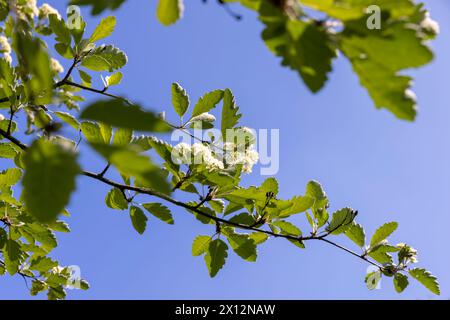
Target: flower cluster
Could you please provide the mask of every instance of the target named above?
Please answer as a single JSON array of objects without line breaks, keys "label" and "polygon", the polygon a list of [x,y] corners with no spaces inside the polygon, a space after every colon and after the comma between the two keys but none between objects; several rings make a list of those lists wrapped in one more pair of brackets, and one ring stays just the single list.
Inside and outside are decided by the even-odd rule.
[{"label": "flower cluster", "polygon": [[223,162],[218,159],[209,147],[201,143],[196,143],[191,146],[185,143],[180,143],[173,148],[172,157],[175,163],[188,165],[195,164],[201,164],[205,165],[206,169],[210,171],[219,170],[225,169]]},{"label": "flower cluster", "polygon": [[398,246],[396,247],[400,249],[399,254],[399,258],[400,262],[406,265],[406,264],[411,263],[416,263],[418,262],[417,255],[417,250],[409,246],[404,243],[400,243],[396,245]]},{"label": "flower cluster", "polygon": [[[230,139],[221,145],[210,143],[209,144],[197,143],[190,145],[183,143],[178,144],[173,148],[172,157],[173,161],[179,164],[184,164],[188,165],[195,164],[204,164],[207,169],[211,171],[218,170],[222,170],[226,168],[233,168],[238,166],[242,166],[242,172],[247,173],[251,173],[254,166],[259,161],[259,155],[254,146],[255,139],[251,130],[244,127],[235,130],[232,135],[233,139]],[[207,118],[204,114],[201,121]]]},{"label": "flower cluster", "polygon": [[59,18],[57,19],[61,19],[61,16],[59,12],[54,8],[48,4],[46,3],[44,3],[39,9],[39,19],[45,19],[49,17],[52,14],[56,15]]},{"label": "flower cluster", "polygon": [[440,27],[438,23],[430,17],[430,13],[426,11],[425,15],[425,19],[421,22],[420,26],[425,32],[435,36],[439,34],[440,32]]},{"label": "flower cluster", "polygon": [[53,58],[51,58],[51,70],[55,73],[62,73],[64,72],[64,68],[62,66],[59,61]]},{"label": "flower cluster", "polygon": [[3,55],[6,61],[10,64],[12,63],[11,50],[11,46],[8,40],[5,36],[0,36],[0,51]]}]

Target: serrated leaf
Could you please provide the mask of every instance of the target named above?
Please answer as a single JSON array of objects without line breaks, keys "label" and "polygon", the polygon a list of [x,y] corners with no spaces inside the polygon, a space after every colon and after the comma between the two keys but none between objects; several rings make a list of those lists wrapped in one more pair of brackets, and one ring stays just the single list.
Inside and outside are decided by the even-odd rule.
[{"label": "serrated leaf", "polygon": [[305,195],[315,199],[315,204],[313,205],[317,208],[321,208],[325,207],[328,203],[327,195],[326,194],[322,186],[319,182],[315,181],[309,181],[306,187],[306,191]]},{"label": "serrated leaf", "polygon": [[255,244],[255,245],[259,245],[259,244],[263,243],[268,240],[269,236],[267,234],[260,232],[254,232],[249,235],[250,238],[254,240]]},{"label": "serrated leaf", "polygon": [[11,143],[0,143],[0,158],[10,159],[14,159],[17,155],[18,153]]},{"label": "serrated leaf", "polygon": [[174,224],[174,220],[172,215],[169,209],[165,206],[159,203],[145,203],[147,204],[142,204],[142,205],[146,210],[157,218],[166,223],[169,224],[173,225]]},{"label": "serrated leaf", "polygon": [[115,188],[112,188],[108,193],[105,199],[105,202],[108,207],[112,209],[120,210],[124,210],[128,209],[129,202],[128,204],[128,202],[125,198],[123,194],[119,189]]},{"label": "serrated leaf", "polygon": [[337,235],[347,231],[352,225],[353,221],[357,214],[357,212],[349,208],[344,208],[340,210],[339,210],[334,213],[333,214],[332,219],[329,224],[326,228],[326,231],[334,235]]},{"label": "serrated leaf", "polygon": [[181,87],[178,83],[173,83],[171,89],[172,87],[171,93],[172,91],[172,103],[175,110],[177,114],[181,117],[186,113],[189,107],[190,101],[189,102],[189,97],[185,89]]},{"label": "serrated leaf", "polygon": [[13,275],[17,273],[20,263],[21,252],[19,243],[11,239],[8,239],[3,249],[4,265],[5,263],[6,271],[11,275]]},{"label": "serrated leaf", "polygon": [[145,231],[147,225],[147,221],[148,219],[144,213],[141,209],[135,206],[131,206],[130,211],[130,216],[132,223],[133,226],[138,233],[142,235]]},{"label": "serrated leaf", "polygon": [[14,185],[18,183],[22,176],[22,172],[20,169],[16,168],[11,168],[0,172],[0,187],[9,187]]},{"label": "serrated leaf", "polygon": [[109,76],[108,76],[105,78],[106,86],[109,87],[113,86],[118,85],[120,84],[123,78],[123,74],[121,72],[117,72]]},{"label": "serrated leaf", "polygon": [[227,130],[235,127],[238,123],[242,115],[238,113],[239,109],[235,103],[235,99],[232,93],[229,89],[225,89],[223,96],[223,105],[222,112],[221,129],[222,135],[226,141],[226,136]]},{"label": "serrated leaf", "polygon": [[211,241],[211,237],[209,236],[200,235],[195,238],[192,245],[192,255],[195,256],[199,256],[205,253],[209,246],[209,242]]},{"label": "serrated leaf", "polygon": [[114,135],[113,144],[113,145],[120,146],[125,146],[129,145],[132,140],[133,136],[133,131],[129,129],[128,129],[121,128],[117,129]]},{"label": "serrated leaf", "polygon": [[332,61],[337,56],[334,35],[325,28],[311,21],[293,20],[281,10],[280,10],[268,2],[263,2],[259,11],[260,15],[260,19],[266,26],[263,32],[262,37],[268,47],[273,53],[282,58],[282,65],[287,66],[299,73],[305,83],[312,92],[318,92],[324,85],[328,78],[328,74],[332,69]]},{"label": "serrated leaf", "polygon": [[228,253],[227,254],[228,247],[225,242],[220,239],[215,239],[209,243],[208,249],[204,258],[206,264],[211,277],[215,277],[220,269],[224,266]]},{"label": "serrated leaf", "polygon": [[256,245],[253,239],[246,234],[238,234],[231,230],[225,231],[229,243],[233,250],[238,256],[247,261],[255,262],[257,258],[257,254]]},{"label": "serrated leaf", "polygon": [[363,227],[359,224],[353,222],[351,226],[345,233],[349,239],[353,241],[354,243],[360,247],[364,247],[365,243],[365,233]]},{"label": "serrated leaf", "polygon": [[76,130],[79,130],[80,124],[74,116],[66,112],[55,111],[54,114],[55,115],[63,121],[69,125]]},{"label": "serrated leaf", "polygon": [[300,229],[291,223],[286,221],[280,220],[273,223],[272,224],[280,229],[282,234],[285,234],[295,236],[300,236],[302,233]]},{"label": "serrated leaf", "polygon": [[371,239],[370,245],[373,246],[379,243],[387,238],[396,230],[398,226],[398,222],[391,222],[383,225],[375,231],[375,232]]},{"label": "serrated leaf", "polygon": [[80,116],[80,118],[89,120],[100,121],[111,125],[115,127],[125,128],[137,131],[158,132],[165,132],[170,130],[169,126],[155,114],[149,111],[144,110],[140,107],[136,105],[129,106],[122,99],[116,99],[114,100],[103,100],[95,102],[84,109]]},{"label": "serrated leaf", "polygon": [[85,137],[89,143],[94,143],[92,144],[101,143],[110,143],[105,141],[101,131],[100,125],[97,123],[92,122],[88,121],[85,121],[81,123],[80,128],[82,133]]},{"label": "serrated leaf", "polygon": [[195,117],[201,114],[209,112],[211,109],[215,108],[218,103],[222,100],[224,94],[224,90],[215,90],[205,94],[205,95],[200,98],[194,107],[193,114],[192,112],[192,117]]},{"label": "serrated leaf", "polygon": [[25,203],[28,210],[39,222],[52,222],[62,212],[69,201],[71,193],[75,190],[75,182],[76,176],[80,173],[80,169],[77,163],[77,158],[75,153],[60,146],[43,139],[40,139],[35,141],[27,151],[24,157],[24,162],[26,169],[23,179],[23,185],[24,189],[23,194]]},{"label": "serrated leaf", "polygon": [[49,17],[49,23],[50,27],[55,35],[56,35],[56,41],[65,45],[70,46],[71,41],[71,37],[70,32],[65,23],[64,20],[58,18],[56,14],[50,14]]},{"label": "serrated leaf", "polygon": [[89,40],[92,43],[110,36],[114,31],[116,24],[116,19],[114,16],[110,16],[101,20],[101,21],[94,31]]},{"label": "serrated leaf", "polygon": [[112,72],[116,70],[120,69],[126,65],[128,61],[127,55],[119,49],[111,45],[103,45],[96,48],[83,58],[81,65],[86,68],[93,71],[105,71]]},{"label": "serrated leaf", "polygon": [[184,8],[183,0],[160,0],[157,9],[157,15],[158,19],[162,24],[167,26],[173,24],[179,20],[183,16],[183,12]]},{"label": "serrated leaf", "polygon": [[394,287],[397,293],[400,293],[404,291],[409,284],[408,277],[400,273],[396,273],[394,276],[393,283],[394,283]]},{"label": "serrated leaf", "polygon": [[421,268],[416,268],[408,270],[410,275],[433,293],[437,295],[440,295],[440,289],[439,284],[436,277],[431,274],[430,272],[425,269]]}]

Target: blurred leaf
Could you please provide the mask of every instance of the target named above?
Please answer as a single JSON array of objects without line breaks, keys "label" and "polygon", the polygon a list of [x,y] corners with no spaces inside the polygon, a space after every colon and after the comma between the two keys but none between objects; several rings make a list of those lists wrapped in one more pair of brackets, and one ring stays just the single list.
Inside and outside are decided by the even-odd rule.
[{"label": "blurred leaf", "polygon": [[182,17],[184,8],[183,0],[160,0],[157,9],[157,16],[159,20],[162,24],[167,26],[175,23]]},{"label": "blurred leaf", "polygon": [[120,99],[113,100],[103,100],[95,102],[84,109],[79,118],[103,122],[116,127],[125,128],[137,131],[158,132],[165,132],[170,129],[168,125],[156,115],[150,111],[145,111],[140,107],[136,105],[130,106]]},{"label": "blurred leaf", "polygon": [[34,142],[25,154],[24,161],[26,169],[23,181],[23,185],[24,189],[23,193],[26,206],[29,212],[40,222],[53,222],[69,202],[70,196],[75,189],[75,178],[80,173],[80,169],[77,163],[75,153],[51,142],[43,139],[39,139]]}]

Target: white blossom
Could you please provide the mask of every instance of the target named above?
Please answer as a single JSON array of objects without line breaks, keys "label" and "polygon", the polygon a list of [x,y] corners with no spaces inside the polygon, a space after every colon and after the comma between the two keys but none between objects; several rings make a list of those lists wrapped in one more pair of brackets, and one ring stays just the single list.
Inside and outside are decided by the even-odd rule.
[{"label": "white blossom", "polygon": [[224,165],[223,162],[214,156],[210,148],[201,143],[196,143],[192,145],[192,153],[194,157],[194,163],[197,164],[204,164],[207,169],[210,170],[224,169]]},{"label": "white blossom", "polygon": [[0,51],[3,53],[11,53],[11,46],[8,40],[5,36],[0,36]]},{"label": "white blossom", "polygon": [[425,19],[421,22],[420,27],[426,31],[434,35],[438,35],[440,32],[440,27],[438,23],[430,17],[430,13],[428,12],[426,12],[425,17]]},{"label": "white blossom", "polygon": [[192,160],[191,159],[191,146],[185,143],[180,143],[173,148],[172,153],[172,157],[173,161],[178,163],[179,164],[191,164]]},{"label": "white blossom", "polygon": [[39,17],[42,19],[47,18],[49,15],[54,14],[59,18],[57,19],[61,19],[61,16],[57,10],[48,4],[46,3],[44,3],[39,9]]},{"label": "white blossom", "polygon": [[5,118],[1,113],[0,116],[0,121],[3,121]]},{"label": "white blossom", "polygon": [[215,121],[216,120],[215,116],[206,112],[207,113],[203,113],[197,116],[192,118],[190,122],[210,122],[210,123]]},{"label": "white blossom", "polygon": [[58,73],[62,73],[64,72],[64,68],[62,66],[59,61],[53,58],[51,58],[51,68],[53,72]]}]

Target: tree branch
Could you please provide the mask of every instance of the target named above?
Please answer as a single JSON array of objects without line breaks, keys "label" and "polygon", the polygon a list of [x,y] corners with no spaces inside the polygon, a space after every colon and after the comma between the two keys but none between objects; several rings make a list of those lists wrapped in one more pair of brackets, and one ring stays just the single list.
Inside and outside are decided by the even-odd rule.
[{"label": "tree branch", "polygon": [[[293,241],[302,242],[312,240],[317,240],[325,242],[351,254],[383,270],[382,266],[370,260],[366,257],[358,254],[336,243],[325,238],[330,235],[329,233],[321,236],[312,235],[310,236],[297,236],[286,234],[279,234],[271,231],[258,228],[254,226],[245,225],[214,216],[202,211],[199,206],[192,206],[177,200],[165,194],[149,188],[131,186],[119,183],[108,179],[104,177],[103,171],[99,174],[94,173],[87,171],[82,171],[81,174],[110,186],[117,188],[123,192],[127,190],[156,197],[177,206],[188,210],[210,219],[216,222],[216,224],[223,224],[237,228],[266,234],[278,238],[282,238]],[[17,139],[13,137],[2,129],[0,129],[0,134],[7,139],[18,146],[25,151],[28,147]]]}]

